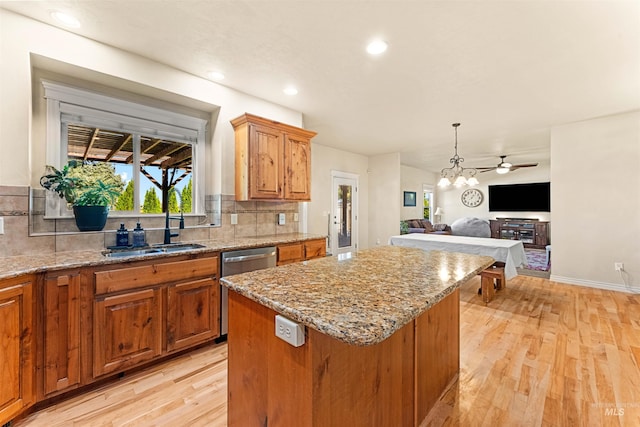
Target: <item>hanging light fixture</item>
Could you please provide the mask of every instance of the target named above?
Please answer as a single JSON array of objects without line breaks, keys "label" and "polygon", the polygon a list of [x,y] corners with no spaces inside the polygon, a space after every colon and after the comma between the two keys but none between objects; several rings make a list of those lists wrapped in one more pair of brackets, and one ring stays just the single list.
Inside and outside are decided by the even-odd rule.
[{"label": "hanging light fixture", "polygon": [[441,178],[438,183],[438,186],[442,187],[446,187],[452,184],[456,187],[461,187],[466,185],[473,186],[480,184],[475,176],[477,174],[477,170],[473,168],[465,168],[460,165],[464,162],[464,158],[460,157],[457,152],[457,129],[460,125],[460,123],[455,123],[451,125],[454,127],[455,135],[455,155],[450,159],[451,167],[442,169],[441,174]]}]

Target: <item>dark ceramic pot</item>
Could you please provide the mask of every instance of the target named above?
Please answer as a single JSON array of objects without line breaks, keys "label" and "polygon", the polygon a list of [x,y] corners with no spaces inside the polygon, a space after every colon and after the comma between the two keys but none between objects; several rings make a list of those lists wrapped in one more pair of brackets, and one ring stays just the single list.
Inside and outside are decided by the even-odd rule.
[{"label": "dark ceramic pot", "polygon": [[108,214],[109,208],[108,206],[73,206],[73,208],[76,224],[80,231],[101,231],[105,226]]}]

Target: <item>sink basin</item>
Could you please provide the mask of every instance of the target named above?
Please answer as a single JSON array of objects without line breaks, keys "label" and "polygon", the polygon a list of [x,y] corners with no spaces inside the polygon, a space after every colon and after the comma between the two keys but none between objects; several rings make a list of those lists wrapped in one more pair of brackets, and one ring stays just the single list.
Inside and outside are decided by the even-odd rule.
[{"label": "sink basin", "polygon": [[193,244],[185,243],[174,243],[170,244],[160,244],[152,246],[150,249],[158,249],[162,252],[169,253],[197,249],[205,247],[206,246],[198,244],[192,243]]},{"label": "sink basin", "polygon": [[116,249],[104,252],[102,253],[106,257],[114,258],[138,256],[159,253],[172,253],[196,249],[205,247],[204,245],[196,244],[186,244],[177,243],[173,244],[161,244],[143,248],[134,248]]}]

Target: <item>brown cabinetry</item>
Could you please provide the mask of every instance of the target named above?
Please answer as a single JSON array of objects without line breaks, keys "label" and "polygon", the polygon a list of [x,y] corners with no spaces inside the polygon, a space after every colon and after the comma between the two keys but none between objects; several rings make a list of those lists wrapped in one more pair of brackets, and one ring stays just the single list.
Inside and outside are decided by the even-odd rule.
[{"label": "brown cabinetry", "polygon": [[550,244],[549,227],[549,222],[529,219],[517,219],[502,218],[494,220],[490,220],[491,236],[494,238],[514,240],[518,240],[522,241],[524,246],[530,248],[544,249],[546,245]]},{"label": "brown cabinetry", "polygon": [[215,338],[219,333],[219,307],[218,256],[178,261],[159,260],[153,263],[94,272],[96,293],[93,305],[93,378],[121,371],[172,352]]},{"label": "brown cabinetry", "polygon": [[46,398],[51,394],[76,387],[80,382],[80,270],[74,270],[45,275],[43,293],[44,307],[42,320],[43,328],[43,344],[42,349],[43,357],[43,388],[37,387]]},{"label": "brown cabinetry", "polygon": [[180,350],[219,336],[219,299],[218,295],[220,287],[217,279],[207,278],[204,279],[175,284],[168,287],[167,330],[167,351]]},{"label": "brown cabinetry", "polygon": [[235,132],[235,188],[236,200],[287,200],[310,201],[310,178],[311,174],[310,141],[317,133],[245,113],[231,122]]},{"label": "brown cabinetry", "polygon": [[278,245],[277,250],[277,266],[326,256],[326,239],[314,239],[300,242]]},{"label": "brown cabinetry", "polygon": [[34,305],[33,290],[34,276],[26,275],[0,281],[0,334],[0,372],[2,372],[2,380],[0,384],[0,425],[4,425],[28,406],[32,404],[34,399],[34,347],[32,343],[34,326],[33,309]]},{"label": "brown cabinetry", "polygon": [[116,372],[161,355],[162,351],[162,304],[160,288],[154,288],[103,298],[98,298],[94,305],[93,376],[98,377],[107,373]]}]

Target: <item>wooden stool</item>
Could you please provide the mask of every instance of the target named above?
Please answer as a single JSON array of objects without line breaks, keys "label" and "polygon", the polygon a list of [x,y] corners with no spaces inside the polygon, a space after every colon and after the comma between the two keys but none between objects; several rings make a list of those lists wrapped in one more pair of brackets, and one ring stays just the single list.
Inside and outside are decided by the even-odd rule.
[{"label": "wooden stool", "polygon": [[481,289],[483,301],[487,303],[491,301],[494,295],[494,279],[495,281],[496,289],[499,290],[506,287],[506,280],[504,271],[504,267],[497,267],[493,266],[484,270],[480,273],[481,279]]}]

